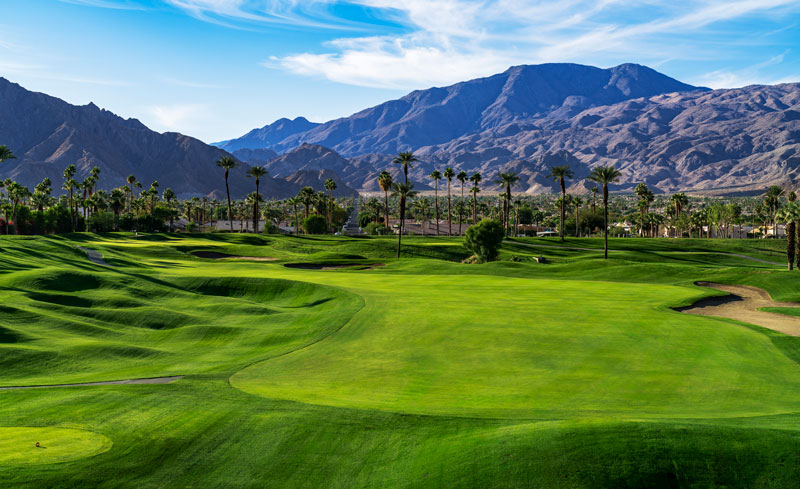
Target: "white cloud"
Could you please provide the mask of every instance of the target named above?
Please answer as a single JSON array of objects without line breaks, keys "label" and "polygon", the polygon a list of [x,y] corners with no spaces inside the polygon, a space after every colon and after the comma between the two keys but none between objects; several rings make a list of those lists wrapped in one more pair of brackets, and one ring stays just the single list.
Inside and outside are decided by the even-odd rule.
[{"label": "white cloud", "polygon": [[[593,63],[597,56],[618,59],[650,59],[657,61],[676,56],[695,57],[702,55],[687,42],[684,46],[663,43],[664,38],[681,34],[692,35],[709,25],[783,7],[800,10],[797,0],[699,0],[634,2],[630,0],[555,0],[536,2],[519,0],[352,0],[357,4],[386,10],[388,16],[402,20],[414,30],[409,34],[379,37],[347,38],[328,43],[323,52],[306,52],[273,59],[266,66],[278,66],[297,74],[320,76],[336,82],[373,87],[412,89],[453,82],[499,72],[513,64],[572,61]],[[648,19],[620,25],[607,19],[626,19]]]},{"label": "white cloud", "polygon": [[163,131],[178,131],[180,127],[184,127],[190,122],[196,123],[199,120],[210,120],[211,114],[209,107],[203,104],[174,104],[172,105],[166,105],[152,106],[147,108],[147,112],[151,115],[150,123],[157,129]]},{"label": "white cloud", "polygon": [[425,36],[412,35],[400,37],[373,37],[342,40],[332,43],[333,47],[342,49],[337,53],[314,54],[306,53],[272,60],[267,66],[278,65],[294,73],[305,75],[320,75],[333,81],[354,85],[385,88],[403,88],[456,82],[482,75],[490,75],[506,69],[513,59],[489,50],[479,49],[464,51],[449,45],[446,39],[431,43]]},{"label": "white cloud", "polygon": [[[571,61],[603,65],[603,60],[619,62],[634,60],[653,63],[670,58],[691,59],[711,59],[719,48],[697,46],[691,42],[706,33],[727,34],[733,40],[736,34],[731,26],[719,27],[722,22],[735,20],[752,22],[767,16],[793,21],[800,9],[799,0],[338,0],[163,0],[166,4],[204,20],[239,27],[276,23],[297,26],[377,32],[381,28],[394,34],[374,36],[355,35],[330,42],[317,49],[271,59],[264,65],[304,75],[323,77],[336,82],[362,86],[396,88],[421,88],[496,72],[514,64]],[[370,18],[355,20],[337,16],[335,6],[363,7],[379,20],[370,25]],[[144,0],[61,0],[100,6],[142,6]],[[738,78],[723,73],[709,74],[709,78],[724,83],[734,83]],[[384,28],[386,21],[402,27]]]},{"label": "white cloud", "polygon": [[714,89],[743,87],[748,85],[767,84],[792,83],[800,82],[800,78],[783,77],[775,78],[765,77],[762,73],[763,69],[783,63],[784,60],[789,51],[787,50],[782,53],[772,56],[761,62],[736,70],[717,70],[703,74],[695,82],[695,84],[709,87]]}]

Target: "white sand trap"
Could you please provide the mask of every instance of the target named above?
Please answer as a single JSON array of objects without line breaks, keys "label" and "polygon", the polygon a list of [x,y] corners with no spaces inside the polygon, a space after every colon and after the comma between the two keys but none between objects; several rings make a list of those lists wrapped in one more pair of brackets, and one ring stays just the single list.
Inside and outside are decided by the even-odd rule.
[{"label": "white sand trap", "polygon": [[767,307],[800,307],[800,303],[788,302],[780,302],[772,300],[767,292],[755,287],[740,285],[733,285],[705,282],[695,282],[699,286],[708,287],[727,292],[731,295],[702,299],[691,306],[678,308],[676,310],[693,315],[724,317],[752,324],[777,331],[792,336],[800,336],[800,318],[782,314],[762,311],[757,309]]}]

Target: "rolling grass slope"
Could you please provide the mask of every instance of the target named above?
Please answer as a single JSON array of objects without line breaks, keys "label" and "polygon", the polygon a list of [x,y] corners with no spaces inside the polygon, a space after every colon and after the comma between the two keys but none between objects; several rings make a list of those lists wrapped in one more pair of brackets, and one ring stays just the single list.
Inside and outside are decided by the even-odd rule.
[{"label": "rolling grass slope", "polygon": [[[796,487],[800,476],[800,339],[732,321],[684,315],[669,309],[717,292],[692,286],[696,279],[761,286],[779,300],[800,300],[800,280],[777,264],[783,242],[727,242],[720,240],[611,240],[611,260],[599,259],[600,240],[517,240],[505,243],[500,262],[482,265],[458,264],[467,255],[456,238],[410,237],[405,259],[393,260],[395,241],[381,238],[271,237],[228,235],[74,235],[54,237],[0,237],[0,386],[49,384],[186,374],[182,381],[161,385],[115,385],[0,391],[0,481],[10,487],[221,487],[539,487],[543,488],[696,487]],[[286,268],[291,263],[388,265],[378,269],[321,271]],[[279,258],[276,262],[201,259],[191,254],[195,250]],[[99,250],[112,268],[91,264],[76,245]],[[48,442],[47,457],[31,450],[36,441]],[[541,253],[550,260],[543,266],[528,260]]]}]

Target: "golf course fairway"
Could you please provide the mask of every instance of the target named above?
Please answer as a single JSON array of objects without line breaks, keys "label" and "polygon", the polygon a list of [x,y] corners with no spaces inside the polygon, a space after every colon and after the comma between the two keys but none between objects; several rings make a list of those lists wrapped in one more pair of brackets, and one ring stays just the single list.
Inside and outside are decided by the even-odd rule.
[{"label": "golf course fairway", "polygon": [[[694,285],[698,281],[755,286],[785,304],[800,301],[800,275],[782,270],[782,243],[768,240],[611,239],[609,260],[602,259],[602,239],[517,239],[504,242],[499,262],[468,266],[460,238],[412,237],[403,240],[403,259],[393,258],[397,242],[390,238],[112,233],[0,238],[0,388],[174,377],[169,383],[83,385],[0,390],[0,487],[43,488],[374,488],[797,488],[800,474],[800,339],[752,324],[721,318],[684,314],[675,309],[724,292]],[[94,263],[81,248],[98,252],[105,264]],[[549,263],[533,261],[542,253]]]}]

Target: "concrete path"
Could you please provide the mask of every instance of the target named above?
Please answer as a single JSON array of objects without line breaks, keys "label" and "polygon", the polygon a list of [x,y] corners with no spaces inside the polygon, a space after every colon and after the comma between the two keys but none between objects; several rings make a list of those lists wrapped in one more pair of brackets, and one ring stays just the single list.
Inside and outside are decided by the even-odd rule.
[{"label": "concrete path", "polygon": [[772,300],[767,292],[759,288],[741,285],[731,285],[697,281],[696,285],[712,288],[728,292],[728,296],[706,298],[699,301],[691,306],[678,308],[675,310],[689,314],[730,318],[770,329],[792,336],[800,336],[800,318],[783,314],[761,311],[757,309],[767,307],[800,307],[800,303],[786,302],[780,302]]},{"label": "concrete path", "polygon": [[101,253],[95,250],[83,247],[78,246],[77,248],[83,252],[87,253],[88,259],[93,263],[104,266],[109,267],[113,266],[104,261]]},{"label": "concrete path", "polygon": [[183,378],[185,376],[179,376],[162,377],[152,378],[134,379],[111,381],[94,382],[88,383],[64,384],[44,385],[20,386],[0,387],[0,390],[25,389],[63,387],[81,387],[88,386],[111,385],[144,384],[168,384]]}]

